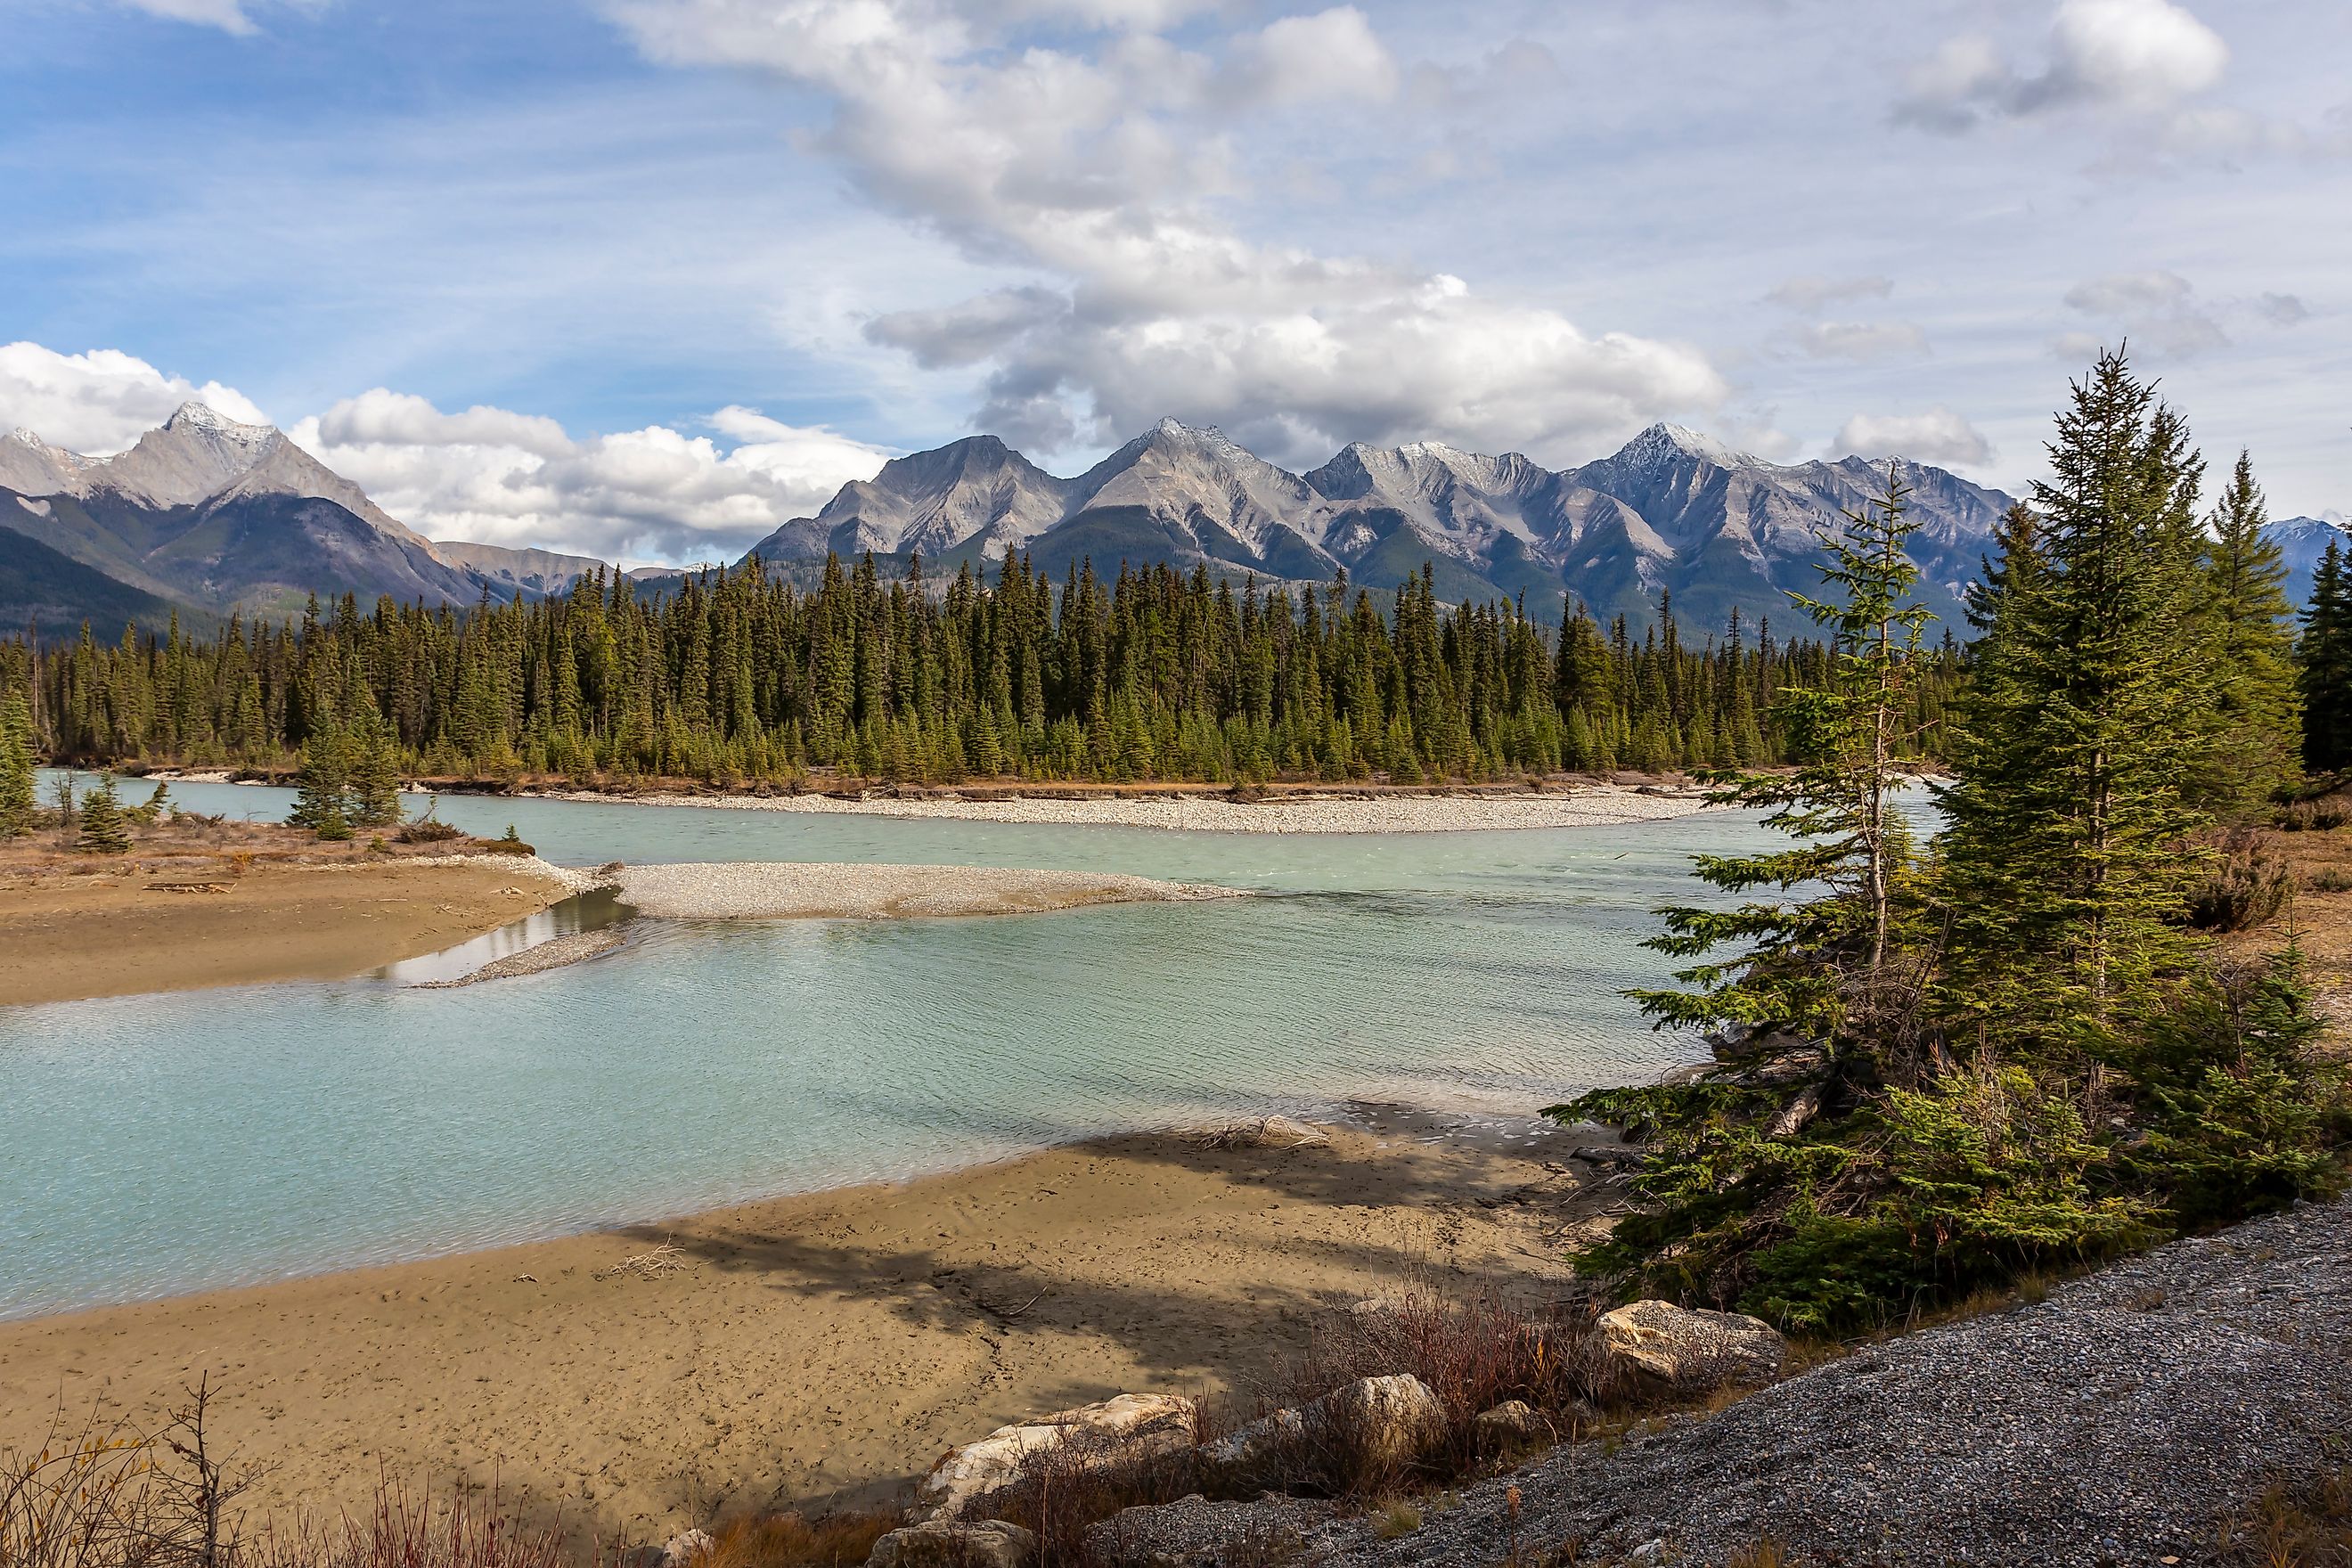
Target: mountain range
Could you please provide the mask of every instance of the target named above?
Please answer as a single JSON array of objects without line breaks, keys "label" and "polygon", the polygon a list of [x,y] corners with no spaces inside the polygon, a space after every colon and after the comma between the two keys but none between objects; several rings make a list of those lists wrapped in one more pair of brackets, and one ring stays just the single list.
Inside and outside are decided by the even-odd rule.
[{"label": "mountain range", "polygon": [[[1859,458],[1778,466],[1673,425],[1654,426],[1615,454],[1571,470],[1549,470],[1518,453],[1489,458],[1428,442],[1387,448],[1354,444],[1304,475],[1267,463],[1217,432],[1166,420],[1076,478],[1055,478],[992,437],[975,437],[887,463],[873,480],[848,484],[814,517],[789,521],[753,547],[772,565],[821,560],[825,553],[920,554],[945,569],[1023,550],[1055,577],[1083,558],[1107,572],[1121,562],[1203,565],[1220,575],[1325,582],[1343,568],[1361,585],[1384,589],[1430,562],[1441,599],[1527,598],[1530,611],[1550,617],[1570,594],[1600,615],[1647,620],[1668,594],[1685,624],[1720,626],[1736,607],[1749,620],[1791,614],[1785,590],[1818,589],[1819,535],[1884,487],[1885,468]],[[1932,608],[1951,616],[2011,498],[1933,468],[1899,463],[1923,526],[1913,545]]]},{"label": "mountain range", "polygon": [[[1549,470],[1523,455],[1483,456],[1433,443],[1348,447],[1318,468],[1297,474],[1260,458],[1218,432],[1169,419],[1072,479],[1055,476],[990,435],[890,460],[872,479],[847,483],[816,515],[784,522],[749,552],[777,574],[808,577],[828,556],[872,553],[894,570],[919,553],[935,578],[1024,552],[1052,577],[1088,561],[1101,573],[1158,563],[1270,583],[1328,582],[1339,572],[1377,591],[1430,564],[1442,600],[1517,599],[1548,620],[1572,596],[1600,616],[1647,622],[1667,598],[1686,627],[1720,628],[1736,609],[1748,623],[1794,616],[1787,594],[1818,589],[1819,537],[1883,489],[1887,465],[1857,458],[1778,465],[1675,425],[1655,425],[1612,455],[1573,468]],[[583,555],[424,538],[272,426],[240,424],[192,402],[124,453],[98,458],[66,451],[25,430],[0,438],[0,626],[95,626],[181,612],[189,625],[208,626],[231,610],[273,617],[296,612],[310,594],[463,605],[559,595],[608,564]],[[1911,546],[1929,607],[1952,623],[2011,498],[1937,468],[1896,459],[1921,527]],[[2347,539],[2337,523],[2301,517],[2273,524],[2299,601],[2327,539]],[[676,588],[679,571],[627,573],[642,592]]]}]

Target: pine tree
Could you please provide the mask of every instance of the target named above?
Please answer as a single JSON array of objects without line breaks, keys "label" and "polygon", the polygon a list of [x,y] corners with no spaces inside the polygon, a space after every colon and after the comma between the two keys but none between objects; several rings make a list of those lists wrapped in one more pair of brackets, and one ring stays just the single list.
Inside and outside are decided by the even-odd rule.
[{"label": "pine tree", "polygon": [[371,708],[362,710],[350,731],[347,741],[348,770],[346,819],[352,827],[377,828],[395,825],[402,820],[397,752],[388,730]]},{"label": "pine tree", "polygon": [[111,775],[104,775],[98,785],[85,794],[80,804],[80,826],[77,847],[81,852],[109,855],[127,853],[131,847],[131,837]]},{"label": "pine tree", "polygon": [[2182,845],[2209,817],[2188,794],[2210,744],[2213,683],[2208,642],[2197,635],[2195,605],[2200,585],[2193,509],[2200,466],[2176,416],[2111,352],[2077,384],[2050,451],[2055,479],[2036,485],[2029,556],[2006,559],[2000,581],[1980,599],[1984,625],[1953,761],[1958,780],[1942,797],[1949,824],[1944,845],[1958,998],[1992,1015],[2055,1030],[2078,1018],[2104,1024],[2143,980],[2182,959],[2186,942],[2178,921],[2196,864]]},{"label": "pine tree", "polygon": [[311,735],[304,746],[302,766],[298,778],[298,799],[288,823],[313,830],[323,840],[346,840],[352,837],[349,815],[347,748],[342,734],[323,727]]},{"label": "pine tree", "polygon": [[2192,790],[2215,815],[2225,820],[2241,820],[2263,811],[2273,795],[2296,775],[2302,736],[2289,605],[2282,585],[2287,574],[2279,549],[2263,534],[2268,520],[2263,495],[2253,478],[2249,455],[2242,450],[2229,485],[2218,500],[2210,521],[2212,539],[2206,548],[2208,593],[2201,616],[2210,631],[2216,727],[2211,752]]},{"label": "pine tree", "polygon": [[22,695],[13,691],[0,706],[0,841],[30,833],[36,803],[36,761],[30,711]]},{"label": "pine tree", "polygon": [[2303,703],[2303,758],[2312,773],[2335,774],[2352,763],[2352,578],[2347,578],[2346,558],[2337,540],[2331,538],[2315,575],[2312,597],[2302,616],[2302,628],[2298,647],[2298,686]]}]

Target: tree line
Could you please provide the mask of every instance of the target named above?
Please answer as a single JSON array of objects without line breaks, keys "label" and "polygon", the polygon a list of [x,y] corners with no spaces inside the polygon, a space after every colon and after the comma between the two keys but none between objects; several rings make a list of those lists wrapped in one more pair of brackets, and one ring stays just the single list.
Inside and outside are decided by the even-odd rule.
[{"label": "tree line", "polygon": [[[1825,647],[1731,624],[1693,642],[1666,606],[1638,637],[1622,616],[1604,627],[1573,603],[1555,632],[1508,602],[1443,606],[1427,570],[1380,595],[1347,584],[1267,590],[1157,565],[1103,579],[1076,565],[1057,587],[1017,554],[989,580],[968,565],[941,588],[913,561],[901,579],[885,580],[871,560],[831,563],[807,592],[748,563],[689,579],[677,594],[641,599],[626,582],[592,575],[558,598],[459,610],[345,598],[276,627],[233,619],[209,641],[166,627],[37,649],[29,635],[0,646],[0,683],[27,696],[31,750],[61,762],[278,768],[340,744],[415,778],[555,776],[585,784],[671,776],[725,784],[792,782],[815,767],[886,782],[938,783],[973,779],[1472,781],[1555,771],[1776,765],[1790,760],[1777,695],[1827,679]],[[1910,717],[1933,738],[1959,673],[1959,652],[1949,642],[1930,658]]]},{"label": "tree line", "polygon": [[2186,423],[2114,353],[2075,385],[2049,448],[2053,477],[2007,517],[1969,610],[1977,635],[1942,747],[1951,776],[1926,820],[1906,813],[1899,783],[1921,751],[1908,690],[1921,677],[1925,620],[1902,543],[1913,528],[1899,486],[1851,519],[1824,571],[1835,601],[1807,606],[1830,641],[1831,679],[1783,705],[1795,771],[1724,776],[1723,798],[1762,810],[1787,847],[1701,860],[1697,872],[1722,898],[1668,911],[1658,950],[1686,962],[1677,986],[1634,994],[1658,1024],[1706,1029],[1716,1063],[1692,1082],[1594,1092],[1552,1113],[1626,1126],[1647,1152],[1633,1183],[1643,1205],[1585,1258],[1640,1289],[1713,1301],[1817,1331],[1885,1322],[2038,1269],[2057,1269],[2343,1187],[2352,1111],[2344,1067],[2318,1048],[2321,1028],[2294,944],[2263,960],[2228,957],[2209,932],[2261,923],[2292,886],[2244,830],[2298,784],[2305,741],[2315,766],[2332,766],[2345,570],[2332,551],[2296,656],[2294,629],[2250,462],[2242,455],[2210,511]]}]

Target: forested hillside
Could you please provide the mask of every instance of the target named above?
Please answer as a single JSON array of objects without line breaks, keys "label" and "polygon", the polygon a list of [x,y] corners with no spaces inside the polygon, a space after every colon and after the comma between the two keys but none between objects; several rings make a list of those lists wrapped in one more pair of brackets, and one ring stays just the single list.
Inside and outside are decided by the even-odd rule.
[{"label": "forested hillside", "polygon": [[[561,598],[457,611],[383,601],[366,610],[351,599],[278,626],[233,622],[210,641],[135,629],[42,652],[36,687],[39,749],[75,761],[280,766],[320,738],[384,721],[409,772],[440,777],[699,778],[715,782],[789,781],[813,766],[882,780],[1387,778],[1402,784],[1569,769],[1769,763],[1785,757],[1774,694],[1826,678],[1823,650],[1738,625],[1687,635],[1668,613],[1641,638],[1573,613],[1556,633],[1508,602],[1444,608],[1426,573],[1377,596],[1347,584],[1265,594],[1161,566],[1104,582],[1084,568],[1054,585],[1016,556],[988,583],[968,567],[944,591],[834,559],[813,592],[745,567],[687,580],[677,595],[647,599],[596,574]],[[1958,664],[1948,638],[1918,690],[1916,721],[1933,741]],[[6,679],[21,685],[35,657],[21,641],[0,646]]]}]

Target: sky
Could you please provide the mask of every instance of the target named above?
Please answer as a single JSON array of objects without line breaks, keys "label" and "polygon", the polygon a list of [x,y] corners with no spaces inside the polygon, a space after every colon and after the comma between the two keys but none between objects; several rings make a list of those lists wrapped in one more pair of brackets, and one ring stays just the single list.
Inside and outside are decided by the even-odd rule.
[{"label": "sky", "polygon": [[1470,5],[1381,0],[0,0],[0,423],[89,453],[121,449],[188,397],[282,428],[421,532],[644,563],[725,559],[895,455],[992,432],[1058,473],[1076,472],[1164,416],[1220,428],[1268,459],[1303,469],[1354,440],[1524,451],[1551,468],[1591,460],[1658,419],[1684,423],[1772,460],[1898,453],[2017,491],[2042,471],[2051,413],[2100,346],[2127,342],[2219,464],[2249,447],[2278,517],[2352,508],[2352,5],[2325,0],[1489,0]]}]

